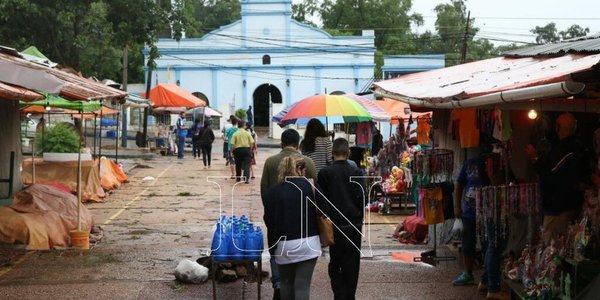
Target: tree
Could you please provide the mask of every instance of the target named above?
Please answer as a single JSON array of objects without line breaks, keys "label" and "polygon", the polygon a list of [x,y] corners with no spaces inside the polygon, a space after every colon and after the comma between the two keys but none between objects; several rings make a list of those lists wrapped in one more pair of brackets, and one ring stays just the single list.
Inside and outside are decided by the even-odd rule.
[{"label": "tree", "polygon": [[560,31],[559,34],[562,40],[568,39],[585,36],[591,31],[588,27],[584,28],[578,25],[574,24],[568,28],[564,31]]},{"label": "tree", "polygon": [[556,25],[554,22],[552,22],[542,27],[538,26],[531,30],[531,32],[537,35],[535,41],[536,39],[536,43],[541,44],[558,42],[560,39],[560,37],[557,30]]},{"label": "tree", "polygon": [[313,26],[318,27],[314,23],[308,20],[307,17],[315,15],[318,11],[318,6],[316,0],[306,0],[301,3],[296,4],[292,4],[292,18],[299,22],[307,24]]},{"label": "tree", "polygon": [[202,36],[211,31],[219,28],[220,26],[232,23],[240,18],[240,12],[241,8],[239,0],[202,0],[198,1],[195,1],[195,19],[198,20],[199,25],[199,29],[195,34],[197,35],[187,35],[191,37],[196,36]]},{"label": "tree", "polygon": [[4,45],[21,50],[31,45],[38,47],[44,54],[57,63],[69,66],[82,72],[85,77],[91,76],[121,80],[121,57],[125,46],[132,50],[129,65],[132,70],[136,70],[131,79],[138,81],[143,78],[143,70],[139,67],[144,60],[140,50],[146,45],[152,45],[158,37],[160,31],[171,26],[175,38],[180,37],[183,30],[194,33],[193,10],[192,0],[176,0],[172,6],[170,1],[142,0],[56,0],[52,1],[20,0],[2,0],[0,4],[0,21],[11,26],[0,26],[0,39]]}]

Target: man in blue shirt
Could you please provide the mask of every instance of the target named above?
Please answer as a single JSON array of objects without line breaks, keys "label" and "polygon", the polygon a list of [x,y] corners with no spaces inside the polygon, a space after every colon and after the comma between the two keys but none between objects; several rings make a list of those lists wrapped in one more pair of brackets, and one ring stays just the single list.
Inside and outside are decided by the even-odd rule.
[{"label": "man in blue shirt", "polygon": [[474,284],[473,272],[476,241],[476,189],[483,186],[489,185],[489,180],[485,171],[485,161],[479,157],[469,159],[464,162],[457,180],[454,196],[454,210],[455,218],[461,218],[463,223],[462,247],[462,251],[464,262],[464,271],[453,281],[453,285],[457,286]]},{"label": "man in blue shirt", "polygon": [[176,124],[176,128],[177,130],[176,134],[177,138],[178,156],[178,159],[183,159],[184,157],[184,153],[185,141],[187,134],[188,127],[186,125],[185,112],[181,112]]}]

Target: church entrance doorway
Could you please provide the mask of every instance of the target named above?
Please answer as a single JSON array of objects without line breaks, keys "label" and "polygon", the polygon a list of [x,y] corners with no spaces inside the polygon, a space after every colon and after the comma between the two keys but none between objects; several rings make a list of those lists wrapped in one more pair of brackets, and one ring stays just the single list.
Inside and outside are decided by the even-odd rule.
[{"label": "church entrance doorway", "polygon": [[[257,131],[268,131],[270,137],[272,134],[272,124],[271,119],[273,115],[280,111],[274,111],[273,104],[282,104],[282,96],[280,90],[275,86],[271,84],[262,84],[256,88],[253,94],[254,125]],[[278,108],[281,105],[277,105]]]}]

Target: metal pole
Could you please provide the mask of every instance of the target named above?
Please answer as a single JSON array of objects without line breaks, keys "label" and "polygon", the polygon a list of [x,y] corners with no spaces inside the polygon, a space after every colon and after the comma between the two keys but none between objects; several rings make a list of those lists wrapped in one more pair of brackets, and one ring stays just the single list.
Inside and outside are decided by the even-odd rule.
[{"label": "metal pole", "polygon": [[[81,231],[80,209],[81,203],[81,153],[82,141],[83,140],[79,139],[78,163],[77,166],[78,170],[76,171],[78,172],[77,177],[77,231]],[[81,111],[81,118],[83,121],[83,114]],[[80,121],[80,133],[81,131],[81,125],[82,123]]]},{"label": "metal pole", "polygon": [[35,158],[34,160],[35,154],[35,138],[33,139],[32,148],[32,155],[31,159],[32,163],[32,184],[35,184]]},{"label": "metal pole", "polygon": [[[122,131],[121,136],[122,140],[121,145],[123,148],[127,148],[127,130],[128,124],[127,106],[122,104]],[[126,92],[127,91],[128,75],[128,47],[127,44],[124,48],[123,59],[123,73],[122,90]],[[117,120],[119,119],[117,116]]]},{"label": "metal pole", "polygon": [[116,135],[117,135],[115,139],[115,163],[118,163],[118,155],[119,141],[118,137],[119,131],[119,116],[120,114],[121,113],[117,112],[117,116],[116,121],[117,119],[117,124]]}]

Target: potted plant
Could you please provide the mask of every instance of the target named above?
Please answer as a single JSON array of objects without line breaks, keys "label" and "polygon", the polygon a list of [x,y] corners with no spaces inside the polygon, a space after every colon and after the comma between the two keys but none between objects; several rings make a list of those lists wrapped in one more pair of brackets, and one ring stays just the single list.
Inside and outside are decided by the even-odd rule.
[{"label": "potted plant", "polygon": [[[80,150],[80,136],[72,124],[62,122],[48,128],[42,137],[41,132],[36,135],[35,145],[38,153],[43,153],[44,160],[49,161],[72,161],[78,159],[78,153]],[[88,153],[82,153],[81,158],[83,160],[91,160],[91,155]]]}]

